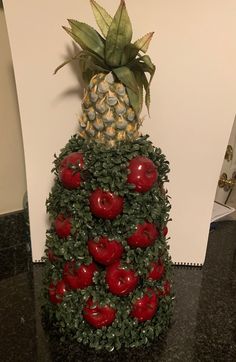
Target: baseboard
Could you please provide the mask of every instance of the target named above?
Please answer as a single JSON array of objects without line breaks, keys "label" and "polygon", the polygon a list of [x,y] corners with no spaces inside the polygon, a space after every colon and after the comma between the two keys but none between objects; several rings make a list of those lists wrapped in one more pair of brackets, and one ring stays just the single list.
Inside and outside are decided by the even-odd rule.
[{"label": "baseboard", "polygon": [[21,213],[25,210],[22,209],[18,209],[20,210],[11,211],[2,213],[0,213],[0,217],[5,217],[10,215],[14,215],[20,213]]}]

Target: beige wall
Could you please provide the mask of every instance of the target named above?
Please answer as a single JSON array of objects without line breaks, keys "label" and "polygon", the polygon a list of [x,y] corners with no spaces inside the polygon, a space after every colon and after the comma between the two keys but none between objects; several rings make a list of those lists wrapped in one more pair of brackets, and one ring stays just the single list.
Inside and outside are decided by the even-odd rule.
[{"label": "beige wall", "polygon": [[6,24],[3,10],[0,6],[0,49],[1,53],[0,60],[0,176],[0,214],[6,213],[22,209],[22,204],[23,196],[26,190],[26,186],[24,160],[22,139],[20,122],[14,78],[12,62]]},{"label": "beige wall", "polygon": [[[152,84],[152,95],[151,118],[145,120],[144,131],[149,132],[154,143],[163,149],[171,163],[170,182],[167,186],[172,197],[172,215],[173,220],[170,224],[171,254],[174,262],[200,263],[204,262],[212,208],[217,182],[236,109],[235,95],[236,91],[236,44],[235,40],[236,28],[235,16],[236,0],[151,0],[143,1],[127,0],[127,6],[134,25],[134,38],[138,37],[149,31],[156,31],[149,53],[157,67],[157,73]],[[6,12],[14,63],[21,115],[25,151],[30,214],[33,260],[41,259],[44,250],[46,223],[45,201],[52,185],[52,177],[50,173],[54,153],[59,151],[76,129],[76,114],[80,112],[80,87],[74,67],[67,66],[56,76],[52,76],[54,68],[73,52],[72,42],[61,28],[62,24],[66,25],[66,18],[78,18],[96,26],[88,1],[80,0],[61,1],[35,0],[5,0],[4,4]],[[99,0],[112,14],[118,5],[119,1]]]}]

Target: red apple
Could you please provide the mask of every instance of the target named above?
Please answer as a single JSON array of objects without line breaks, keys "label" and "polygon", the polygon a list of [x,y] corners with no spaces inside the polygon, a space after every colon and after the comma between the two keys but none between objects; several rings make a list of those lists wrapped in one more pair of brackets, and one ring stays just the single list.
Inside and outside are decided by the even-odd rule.
[{"label": "red apple", "polygon": [[59,170],[59,177],[64,187],[68,188],[69,189],[74,189],[79,187],[81,183],[81,174],[80,172],[84,164],[83,155],[82,153],[77,152],[73,152],[64,158],[61,163]]},{"label": "red apple", "polygon": [[63,297],[66,291],[66,286],[64,281],[62,280],[61,280],[56,283],[57,284],[52,283],[50,284],[49,289],[49,296],[51,303],[58,304],[59,304],[63,301]]},{"label": "red apple", "polygon": [[166,225],[162,230],[162,233],[164,237],[168,234],[168,229]]},{"label": "red apple", "polygon": [[137,156],[131,160],[128,167],[129,171],[128,177],[127,179],[128,183],[136,185],[135,186],[135,191],[140,192],[145,192],[151,189],[154,183],[156,182],[158,175],[156,167],[152,160],[146,157],[141,156]]},{"label": "red apple", "polygon": [[54,222],[55,231],[59,237],[64,238],[68,237],[70,234],[72,225],[71,224],[71,220],[70,218],[66,218],[63,214],[59,214],[56,218]]},{"label": "red apple", "polygon": [[118,215],[122,213],[123,209],[124,201],[123,197],[118,196],[110,192],[103,191],[102,189],[96,189],[96,190],[92,192],[89,199],[90,205],[90,209],[93,214],[98,217],[106,219],[113,219],[117,217]]},{"label": "red apple", "polygon": [[90,253],[97,262],[103,265],[107,266],[113,264],[116,260],[120,259],[123,252],[123,248],[121,244],[118,241],[114,240],[110,240],[106,237],[100,237],[98,241],[93,240],[89,240],[88,243],[88,248]]},{"label": "red apple", "polygon": [[151,265],[151,269],[147,277],[148,279],[153,280],[159,280],[163,277],[165,270],[165,268],[161,260],[160,259],[156,262],[152,262]]},{"label": "red apple", "polygon": [[165,280],[162,287],[162,290],[158,290],[160,291],[158,293],[159,297],[163,297],[170,294],[171,288],[170,282],[167,280]]},{"label": "red apple", "polygon": [[116,310],[113,308],[107,305],[103,306],[99,306],[99,305],[93,303],[92,298],[89,298],[89,299],[86,304],[86,305],[83,309],[83,315],[85,320],[91,325],[96,328],[102,328],[103,326],[107,326],[111,325],[114,320],[116,316]]},{"label": "red apple", "polygon": [[138,224],[137,227],[136,231],[127,239],[128,244],[132,247],[137,247],[144,248],[149,246],[152,245],[159,235],[159,233],[155,225],[155,224],[146,222],[142,224]]},{"label": "red apple", "polygon": [[137,285],[139,281],[139,277],[137,275],[134,270],[125,268],[120,265],[120,261],[118,261],[111,265],[112,266],[107,267],[106,274],[106,281],[108,285],[109,289],[109,291],[115,295],[121,296],[125,296],[127,295],[134,290]]},{"label": "red apple", "polygon": [[96,265],[92,261],[92,263],[88,265],[82,264],[78,267],[77,268],[74,260],[70,261],[69,261],[64,265],[63,274],[63,278],[67,284],[68,284],[71,289],[83,289],[93,284],[93,278],[94,274],[97,269]]},{"label": "red apple", "polygon": [[131,316],[137,318],[139,322],[143,322],[152,319],[156,313],[158,306],[158,299],[156,293],[150,288],[148,288],[146,293],[145,293],[143,297],[137,299],[134,303],[131,312]]}]

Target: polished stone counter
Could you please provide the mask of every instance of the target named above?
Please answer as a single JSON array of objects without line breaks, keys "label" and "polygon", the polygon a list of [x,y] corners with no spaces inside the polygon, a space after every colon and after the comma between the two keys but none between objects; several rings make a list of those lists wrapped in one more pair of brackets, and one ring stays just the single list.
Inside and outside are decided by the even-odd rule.
[{"label": "polished stone counter", "polygon": [[131,350],[127,351],[123,350],[116,352],[96,352],[84,347],[69,345],[60,345],[59,340],[51,339],[42,327],[40,313],[40,291],[42,284],[42,265],[36,264],[26,267],[24,272],[15,273],[6,278],[6,272],[0,283],[0,362],[7,362],[54,362],[60,361],[83,362],[122,361],[171,362],[214,361],[219,362],[236,361],[236,221],[218,223],[215,230],[210,233],[206,261],[202,269],[193,267],[174,266],[174,286],[176,294],[176,298],[172,323],[168,333],[150,347]]}]

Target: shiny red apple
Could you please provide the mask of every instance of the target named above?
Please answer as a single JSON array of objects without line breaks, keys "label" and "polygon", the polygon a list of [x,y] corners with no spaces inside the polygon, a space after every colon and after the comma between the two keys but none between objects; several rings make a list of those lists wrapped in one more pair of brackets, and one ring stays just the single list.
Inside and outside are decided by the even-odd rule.
[{"label": "shiny red apple", "polygon": [[64,281],[62,280],[60,280],[55,284],[52,282],[49,287],[49,296],[51,303],[58,304],[59,304],[63,301],[63,297],[66,291],[66,285]]},{"label": "shiny red apple", "polygon": [[102,328],[103,326],[107,326],[111,325],[114,320],[116,316],[116,310],[108,305],[103,306],[99,306],[98,304],[93,303],[93,302],[92,298],[89,298],[89,299],[86,304],[86,305],[83,309],[83,316],[86,321],[91,325],[96,328]]},{"label": "shiny red apple", "polygon": [[156,262],[151,262],[151,269],[149,273],[148,274],[147,278],[151,280],[160,280],[163,276],[165,272],[165,268],[161,260],[160,259]]},{"label": "shiny red apple", "polygon": [[96,270],[97,272],[97,268],[96,266],[93,262],[88,265],[82,264],[78,267],[77,268],[76,263],[73,259],[72,261],[68,261],[64,266],[63,273],[63,278],[67,285],[72,289],[83,289],[93,284],[93,277]]},{"label": "shiny red apple", "polygon": [[145,192],[151,189],[154,184],[157,180],[158,175],[156,166],[155,165],[152,160],[146,157],[141,156],[137,156],[131,160],[128,167],[129,171],[128,177],[127,179],[128,183],[136,185],[135,186],[135,191],[140,192],[140,193]]},{"label": "shiny red apple", "polygon": [[107,267],[106,274],[106,281],[108,285],[109,289],[110,292],[115,295],[121,296],[125,296],[127,295],[134,290],[137,285],[139,281],[139,277],[137,275],[134,270],[123,267],[120,265],[120,261],[118,261],[111,265],[112,266]]},{"label": "shiny red apple", "polygon": [[93,257],[95,261],[103,265],[107,266],[113,264],[116,260],[120,259],[123,252],[123,248],[121,244],[116,240],[110,240],[106,237],[101,237],[97,240],[99,241],[93,240],[89,240],[88,243],[88,249],[90,253]]},{"label": "shiny red apple", "polygon": [[159,232],[156,227],[155,224],[146,222],[142,224],[138,224],[137,227],[136,231],[127,239],[128,244],[132,247],[137,247],[144,248],[149,246],[152,245],[159,235]]},{"label": "shiny red apple", "polygon": [[96,189],[96,190],[92,192],[89,199],[90,205],[90,209],[93,214],[98,217],[106,219],[113,219],[117,217],[118,215],[122,213],[123,209],[124,201],[123,197],[116,195],[113,193],[104,191],[101,189]]},{"label": "shiny red apple", "polygon": [[68,189],[73,189],[78,188],[81,184],[81,174],[80,172],[84,165],[83,154],[79,152],[75,152],[71,153],[63,159],[60,165],[59,170],[59,177],[64,187]]},{"label": "shiny red apple", "polygon": [[59,214],[56,218],[54,222],[55,231],[59,237],[64,238],[68,237],[70,234],[72,225],[71,224],[71,220],[69,217],[65,217],[63,214]]},{"label": "shiny red apple", "polygon": [[137,299],[134,303],[131,312],[131,316],[137,318],[139,322],[143,322],[149,320],[153,318],[157,311],[158,305],[158,298],[155,292],[150,288],[148,288],[146,293],[145,293],[143,297]]}]

